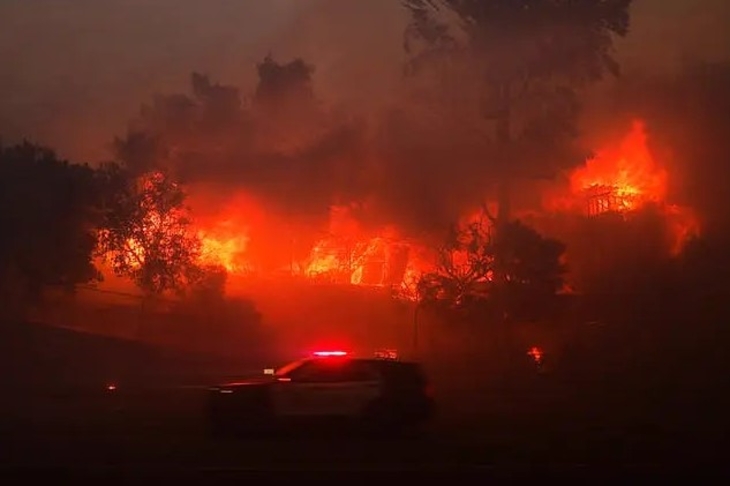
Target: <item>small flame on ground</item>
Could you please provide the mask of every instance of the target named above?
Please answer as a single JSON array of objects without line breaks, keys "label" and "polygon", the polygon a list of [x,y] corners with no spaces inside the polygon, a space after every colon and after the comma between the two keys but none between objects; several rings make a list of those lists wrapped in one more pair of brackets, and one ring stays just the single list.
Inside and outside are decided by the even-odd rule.
[{"label": "small flame on ground", "polygon": [[541,364],[543,359],[544,354],[542,349],[536,346],[533,346],[528,350],[527,355],[531,357],[536,364]]}]

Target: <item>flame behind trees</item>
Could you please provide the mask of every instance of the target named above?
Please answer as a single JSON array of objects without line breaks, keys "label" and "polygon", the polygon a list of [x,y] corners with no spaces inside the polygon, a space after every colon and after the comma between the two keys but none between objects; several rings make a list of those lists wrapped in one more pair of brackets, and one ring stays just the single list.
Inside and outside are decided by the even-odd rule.
[{"label": "flame behind trees", "polygon": [[197,264],[200,253],[200,241],[191,229],[191,219],[184,205],[185,195],[181,188],[162,172],[152,172],[140,177],[132,177],[119,166],[109,165],[101,172],[108,195],[104,209],[104,221],[99,236],[99,252],[110,261],[112,268],[117,275],[129,277],[147,294],[154,295],[170,290],[180,291],[201,278],[201,269]]},{"label": "flame behind trees", "polygon": [[435,271],[425,274],[419,279],[417,288],[421,300],[429,302],[442,301],[452,306],[462,306],[468,299],[484,296],[485,287],[493,276],[493,256],[491,250],[492,241],[490,227],[482,217],[477,220],[463,225],[453,225],[450,229],[444,242],[437,250],[437,261]]},{"label": "flame behind trees", "polygon": [[94,254],[101,254],[110,264],[116,274],[130,278],[149,296],[172,290],[202,294],[221,293],[226,275],[211,267],[201,258],[200,239],[192,230],[190,215],[184,205],[185,195],[181,188],[162,172],[153,172],[137,177],[133,171],[116,164],[107,164],[97,168],[71,163],[58,158],[50,149],[28,143],[0,148],[0,223],[3,229],[0,233],[0,295],[4,303],[3,314],[20,315],[42,299],[45,290],[54,287],[71,291],[78,285],[98,282],[104,277],[94,265]]},{"label": "flame behind trees", "polygon": [[[499,308],[505,312],[511,312],[528,299],[534,303],[553,296],[561,289],[566,268],[562,261],[566,246],[559,241],[544,237],[518,220],[511,221],[502,228],[500,239],[493,238],[495,220],[486,209],[469,221],[452,227],[443,245],[438,249],[436,269],[423,275],[418,282],[418,294],[422,302],[443,304],[451,308],[460,308],[469,310],[469,306],[488,299],[499,303]],[[497,259],[498,253],[503,258]]]},{"label": "flame behind trees", "polygon": [[446,95],[431,97],[439,100],[432,108],[447,115],[456,99],[468,100],[466,125],[474,134],[474,145],[482,148],[479,153],[495,188],[498,205],[493,236],[495,241],[504,237],[506,241],[495,245],[495,279],[506,282],[508,275],[496,275],[508,268],[510,255],[500,252],[509,249],[512,188],[519,179],[552,178],[561,170],[578,165],[585,156],[576,145],[578,116],[580,112],[579,90],[601,79],[605,73],[618,74],[618,66],[613,56],[613,40],[628,33],[630,0],[593,0],[571,1],[539,0],[402,0],[410,15],[410,23],[404,35],[411,73],[434,77],[446,91]]}]

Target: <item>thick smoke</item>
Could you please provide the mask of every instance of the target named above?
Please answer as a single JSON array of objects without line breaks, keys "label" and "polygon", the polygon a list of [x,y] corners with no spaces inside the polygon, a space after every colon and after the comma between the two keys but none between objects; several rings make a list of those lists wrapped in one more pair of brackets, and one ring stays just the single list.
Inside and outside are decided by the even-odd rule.
[{"label": "thick smoke", "polygon": [[[2,3],[0,14],[8,26],[0,31],[0,60],[14,68],[0,75],[0,132],[7,138],[27,136],[49,143],[74,159],[98,157],[112,132],[122,135],[121,155],[141,168],[162,162],[175,170],[183,181],[214,184],[221,193],[247,189],[275,212],[323,219],[332,203],[362,203],[362,218],[376,226],[390,221],[415,232],[452,221],[462,210],[489,195],[492,179],[483,171],[489,154],[482,135],[465,130],[463,121],[472,116],[469,99],[450,99],[454,116],[443,117],[423,107],[413,86],[403,87],[402,70],[405,55],[402,43],[407,15],[398,1],[343,2],[339,0],[280,0],[268,2],[206,2],[204,7],[190,2],[123,2],[111,0],[102,7],[85,0],[61,7],[46,3],[41,11],[20,0]],[[652,77],[677,69],[676,60],[683,56],[727,57],[727,29],[717,28],[727,20],[727,1],[677,2],[645,0],[632,6],[632,33],[617,45],[626,83],[642,71]],[[315,68],[292,102],[283,102],[285,112],[258,103],[256,61],[261,61],[270,49],[280,67],[299,57]],[[619,96],[625,105],[655,99],[654,107],[676,106],[644,95],[657,91],[648,85]],[[125,135],[123,124],[133,106],[148,98],[151,91],[168,94],[153,99]],[[702,182],[693,182],[693,198],[711,197],[702,188],[718,179],[706,174]],[[612,117],[619,110],[602,105],[600,118]],[[659,133],[660,110],[656,110],[649,128]],[[693,155],[693,160],[717,159],[722,153]],[[188,77],[195,68],[212,76]],[[691,80],[685,79],[684,86],[696,93]],[[702,207],[715,208],[717,203],[707,200]],[[677,106],[675,119],[681,120],[682,107]],[[654,82],[667,87],[667,77]],[[176,23],[165,20],[175,11]],[[682,98],[666,93],[668,99]]]},{"label": "thick smoke", "polygon": [[326,105],[318,95],[314,80],[315,67],[300,59],[283,61],[268,56],[257,65],[258,84],[246,95],[235,87],[218,84],[205,75],[192,73],[188,93],[160,95],[144,106],[124,137],[117,138],[114,145],[118,157],[134,170],[142,172],[159,168],[171,171],[177,179],[190,186],[202,185],[232,195],[243,190],[261,202],[273,214],[296,219],[326,219],[333,205],[352,206],[355,216],[366,225],[377,227],[392,224],[412,233],[432,230],[452,222],[467,205],[477,203],[489,190],[483,162],[479,157],[485,151],[472,132],[436,120],[403,103],[372,113],[350,111],[339,105]]}]

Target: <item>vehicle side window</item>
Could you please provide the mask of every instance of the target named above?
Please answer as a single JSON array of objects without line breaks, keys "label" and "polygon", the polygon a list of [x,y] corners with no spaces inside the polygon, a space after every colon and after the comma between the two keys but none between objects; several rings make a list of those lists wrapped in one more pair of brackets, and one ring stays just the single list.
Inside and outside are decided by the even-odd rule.
[{"label": "vehicle side window", "polygon": [[307,364],[307,360],[299,360],[287,364],[276,370],[275,375],[281,377],[288,377],[298,369]]},{"label": "vehicle side window", "polygon": [[328,383],[345,382],[368,381],[376,380],[378,376],[376,371],[369,364],[355,361],[342,362],[323,360],[321,361],[311,361],[292,371],[289,375],[293,381],[307,383]]},{"label": "vehicle side window", "polygon": [[361,361],[356,361],[351,363],[347,370],[344,370],[344,374],[343,381],[357,382],[376,381],[379,377],[377,370],[369,363]]}]

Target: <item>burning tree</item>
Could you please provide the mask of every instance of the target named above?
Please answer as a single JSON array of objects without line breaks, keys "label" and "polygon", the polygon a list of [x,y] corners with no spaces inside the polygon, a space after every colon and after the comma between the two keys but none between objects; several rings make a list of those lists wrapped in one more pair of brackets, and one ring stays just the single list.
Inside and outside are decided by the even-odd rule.
[{"label": "burning tree", "polygon": [[100,232],[99,247],[101,255],[111,260],[112,268],[117,275],[129,277],[148,295],[157,295],[169,290],[179,291],[200,278],[202,269],[197,265],[200,246],[198,238],[190,229],[191,219],[184,205],[185,195],[181,188],[162,172],[152,172],[139,177],[132,177],[117,165],[109,165],[101,172],[108,194],[104,213],[105,221]]}]

